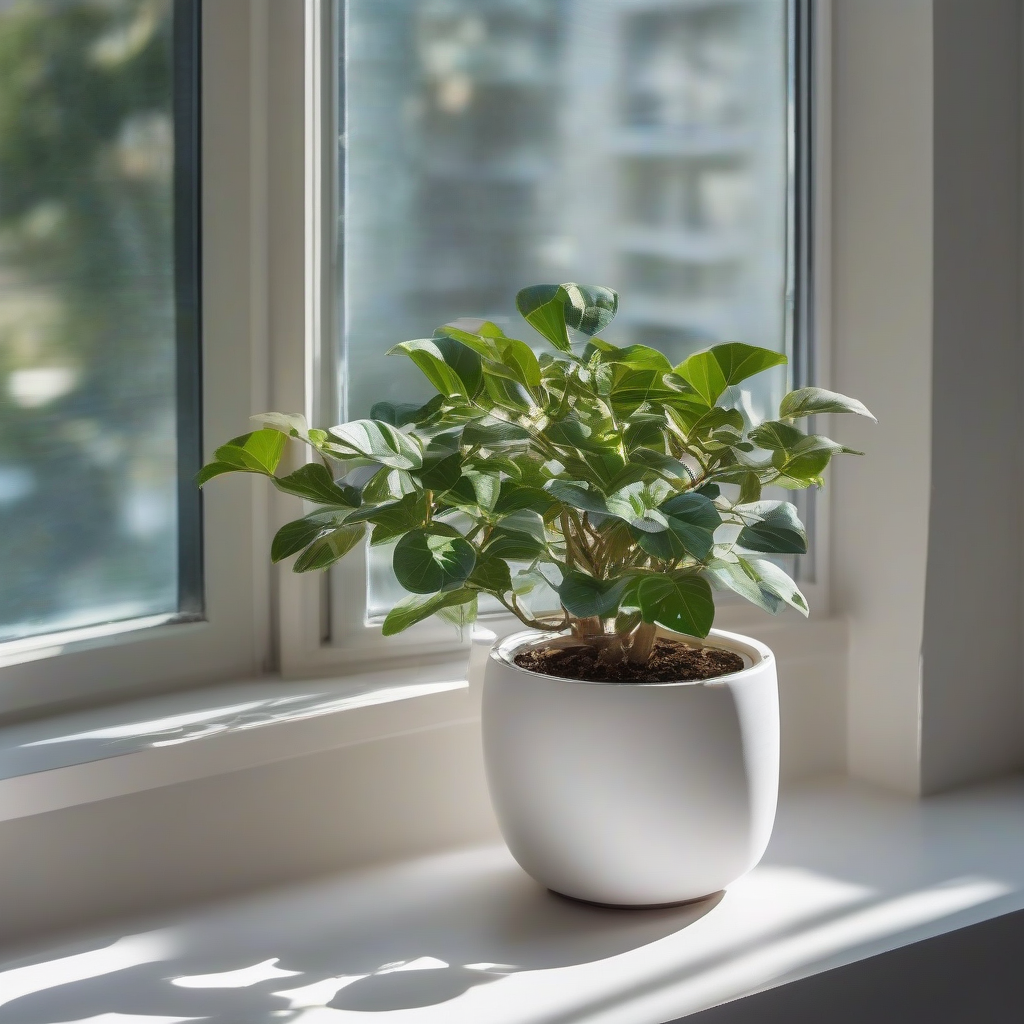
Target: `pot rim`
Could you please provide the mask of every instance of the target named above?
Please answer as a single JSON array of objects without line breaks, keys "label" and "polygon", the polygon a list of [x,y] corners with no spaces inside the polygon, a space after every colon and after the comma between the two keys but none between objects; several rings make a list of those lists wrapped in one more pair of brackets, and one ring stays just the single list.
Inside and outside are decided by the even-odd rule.
[{"label": "pot rim", "polygon": [[[740,634],[714,629],[703,639],[676,633],[658,626],[659,635],[678,637],[688,643],[705,647],[710,646],[740,654],[744,661],[744,669],[707,679],[654,682],[637,682],[614,680],[595,680],[577,679],[535,672],[515,664],[514,657],[525,647],[536,643],[538,638],[553,638],[564,634],[531,629],[519,631],[495,641],[489,653],[490,658],[516,671],[541,680],[586,685],[637,688],[655,688],[721,685],[753,676],[767,664],[774,661],[774,655],[770,648],[756,639]],[[717,643],[709,643],[713,638]]]}]

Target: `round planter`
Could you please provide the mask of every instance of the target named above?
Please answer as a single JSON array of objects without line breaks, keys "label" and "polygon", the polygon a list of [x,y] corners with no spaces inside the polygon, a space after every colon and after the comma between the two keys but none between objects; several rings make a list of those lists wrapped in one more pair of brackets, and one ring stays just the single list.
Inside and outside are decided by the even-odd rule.
[{"label": "round planter", "polygon": [[705,643],[734,651],[744,657],[745,669],[707,681],[651,684],[585,682],[538,674],[514,665],[515,654],[550,637],[535,631],[520,632],[495,643],[486,661],[483,684],[483,742],[488,784],[502,834],[515,859],[536,881],[561,894],[596,903],[628,906],[663,905],[699,899],[719,891],[751,869],[765,852],[775,818],[779,773],[779,715],[775,658],[768,647],[750,638],[714,630]]}]

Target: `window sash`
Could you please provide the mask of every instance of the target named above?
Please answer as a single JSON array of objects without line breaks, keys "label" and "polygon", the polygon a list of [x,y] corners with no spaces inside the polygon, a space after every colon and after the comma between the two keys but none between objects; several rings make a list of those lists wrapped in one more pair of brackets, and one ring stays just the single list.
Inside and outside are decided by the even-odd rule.
[{"label": "window sash", "polygon": [[[193,210],[202,221],[181,222],[175,244],[192,256],[179,262],[179,330],[192,331],[193,345],[179,347],[179,378],[194,409],[202,414],[201,432],[194,416],[181,444],[180,492],[202,515],[202,535],[206,537],[205,565],[200,576],[198,558],[181,577],[181,609],[176,613],[34,638],[0,651],[0,721],[128,697],[261,674],[270,662],[270,582],[267,496],[249,480],[227,480],[199,498],[193,473],[204,460],[203,437],[217,443],[244,431],[250,414],[269,408],[266,338],[269,312],[267,268],[259,253],[266,234],[266,199],[261,190],[267,171],[266,106],[268,11],[249,0],[175,0],[192,16],[177,23],[184,38],[201,39],[201,63],[193,67],[192,86],[174,99],[201,112],[190,140],[181,140],[180,158],[187,160],[189,143],[202,168],[177,179],[183,191],[202,181],[204,204],[193,191]],[[200,369],[198,337],[205,339]],[[200,523],[192,522],[193,537],[200,532]],[[301,67],[301,45],[293,56]],[[195,87],[201,77],[202,96]]]},{"label": "window sash", "polygon": [[202,502],[193,480],[202,464],[201,419],[201,341],[200,160],[200,113],[201,0],[174,0],[171,9],[171,104],[174,156],[171,186],[173,206],[172,246],[174,255],[173,304],[175,315],[174,354],[174,395],[177,485],[176,489],[177,555],[175,567],[177,591],[174,610],[106,621],[101,618],[78,627],[55,622],[51,629],[0,642],[0,664],[11,664],[49,650],[73,648],[76,644],[171,623],[198,621],[203,613]]},{"label": "window sash", "polygon": [[174,98],[174,214],[177,430],[178,488],[178,621],[194,621],[204,614],[202,494],[193,482],[203,463],[202,422],[202,328],[201,167],[202,155],[201,118],[202,0],[174,0]]}]

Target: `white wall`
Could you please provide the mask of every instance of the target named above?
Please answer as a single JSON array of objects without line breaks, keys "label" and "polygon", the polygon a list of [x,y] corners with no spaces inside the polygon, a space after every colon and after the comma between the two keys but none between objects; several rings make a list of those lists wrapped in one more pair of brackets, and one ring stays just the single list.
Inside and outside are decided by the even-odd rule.
[{"label": "white wall", "polygon": [[878,426],[847,416],[832,424],[833,436],[868,455],[837,460],[832,478],[834,610],[849,617],[848,752],[851,774],[914,794],[919,789],[920,655],[922,638],[930,479],[932,280],[932,5],[930,0],[837,0],[833,10],[833,271],[832,280],[833,380],[837,390],[860,397],[879,418]]},{"label": "white wall", "polygon": [[837,438],[868,454],[835,467],[833,503],[835,609],[849,620],[848,753],[850,774],[906,792],[925,794],[1006,772],[1024,764],[1024,666],[1022,662],[1022,457],[1024,385],[1021,327],[1021,9],[1016,0],[900,0],[837,0],[833,9],[833,378],[837,389],[861,397],[880,418],[877,428],[846,420],[833,426]]},{"label": "white wall", "polygon": [[1024,764],[1024,701],[1022,697],[1021,596],[1022,465],[1024,358],[1021,331],[1021,4],[1015,0],[934,0],[935,103],[934,132],[934,306],[932,398],[932,485],[923,645],[922,790],[929,792],[1005,772]]}]

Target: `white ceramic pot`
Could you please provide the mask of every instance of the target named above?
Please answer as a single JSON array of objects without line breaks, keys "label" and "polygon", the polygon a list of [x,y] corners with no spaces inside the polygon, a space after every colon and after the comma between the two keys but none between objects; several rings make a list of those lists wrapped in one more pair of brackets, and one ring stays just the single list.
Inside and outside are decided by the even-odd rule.
[{"label": "white ceramic pot", "polygon": [[651,684],[582,682],[539,674],[515,666],[514,655],[549,638],[535,631],[516,633],[493,645],[484,670],[482,722],[485,764],[493,804],[504,839],[519,864],[540,883],[564,895],[601,904],[636,906],[663,905],[703,898],[724,888],[753,867],[765,852],[775,819],[779,773],[779,715],[775,658],[769,648],[753,639],[713,629],[706,643],[741,654],[745,669],[707,681]]}]

